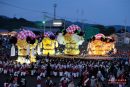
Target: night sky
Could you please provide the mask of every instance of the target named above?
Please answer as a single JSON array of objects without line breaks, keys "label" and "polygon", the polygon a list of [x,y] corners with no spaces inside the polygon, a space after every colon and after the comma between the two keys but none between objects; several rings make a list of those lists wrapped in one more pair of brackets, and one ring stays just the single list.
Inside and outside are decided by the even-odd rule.
[{"label": "night sky", "polygon": [[89,23],[95,23],[107,25],[124,25],[126,20],[126,24],[130,26],[130,0],[0,0],[0,15],[4,15],[10,17],[14,17],[14,16],[18,18],[22,17],[32,21],[39,21],[44,20],[43,13],[41,12],[45,12],[49,13],[47,15],[51,17],[53,17],[53,4],[56,3],[57,3],[57,18],[66,18],[67,20],[76,21],[83,21]]}]

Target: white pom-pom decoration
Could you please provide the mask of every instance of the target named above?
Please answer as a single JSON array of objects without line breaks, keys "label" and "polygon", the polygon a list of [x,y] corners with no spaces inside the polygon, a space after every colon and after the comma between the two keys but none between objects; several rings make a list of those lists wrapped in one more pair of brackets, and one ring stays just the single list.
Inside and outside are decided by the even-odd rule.
[{"label": "white pom-pom decoration", "polygon": [[58,40],[59,44],[61,44],[65,45],[66,43],[65,42],[64,35],[63,37],[62,33],[59,33],[57,37],[57,42]]}]

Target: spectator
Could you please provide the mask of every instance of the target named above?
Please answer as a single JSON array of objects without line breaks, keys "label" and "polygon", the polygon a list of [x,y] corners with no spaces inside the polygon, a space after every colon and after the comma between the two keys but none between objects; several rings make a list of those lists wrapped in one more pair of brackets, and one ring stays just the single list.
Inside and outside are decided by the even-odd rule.
[{"label": "spectator", "polygon": [[47,77],[47,81],[46,79],[45,84],[46,86],[44,87],[53,87],[53,82],[50,77]]},{"label": "spectator", "polygon": [[70,82],[68,85],[68,87],[75,87],[74,83],[75,82],[71,81]]},{"label": "spectator", "polygon": [[37,87],[42,87],[41,84],[41,77],[39,76],[37,76]]}]

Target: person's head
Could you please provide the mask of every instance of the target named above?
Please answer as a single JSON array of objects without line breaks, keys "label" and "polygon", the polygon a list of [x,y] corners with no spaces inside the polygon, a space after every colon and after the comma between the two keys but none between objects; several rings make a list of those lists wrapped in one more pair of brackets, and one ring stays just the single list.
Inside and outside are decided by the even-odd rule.
[{"label": "person's head", "polygon": [[94,76],[90,77],[93,79],[96,77]]},{"label": "person's head", "polygon": [[101,71],[98,71],[98,73],[101,73]]},{"label": "person's head", "polygon": [[48,77],[46,78],[49,80],[52,78]]}]

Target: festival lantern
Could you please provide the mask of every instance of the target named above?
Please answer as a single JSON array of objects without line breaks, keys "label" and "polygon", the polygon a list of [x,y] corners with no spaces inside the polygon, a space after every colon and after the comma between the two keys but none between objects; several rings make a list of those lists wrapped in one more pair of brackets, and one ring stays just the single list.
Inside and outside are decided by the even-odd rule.
[{"label": "festival lantern", "polygon": [[114,40],[113,38],[109,36],[110,37],[106,37],[106,36],[102,34],[98,34],[94,36],[93,36],[90,41],[89,41],[87,50],[89,55],[94,55],[103,56],[107,56],[113,53],[113,55],[116,51]]},{"label": "festival lantern", "polygon": [[64,45],[65,45],[64,54],[69,55],[79,55],[80,51],[79,50],[79,45],[82,45],[83,41],[84,43],[84,38],[83,37],[84,33],[82,32],[80,27],[76,25],[72,25],[70,26],[66,29],[65,29],[60,33],[58,34],[57,39],[58,43]]},{"label": "festival lantern", "polygon": [[35,49],[36,48],[38,41],[34,38],[36,38],[36,36],[33,32],[29,30],[24,30],[24,29],[18,33],[17,37],[18,41],[17,39],[18,54],[18,60],[17,61],[21,63],[25,63],[36,62],[36,60],[35,57],[36,59],[35,52],[36,54]]},{"label": "festival lantern", "polygon": [[47,54],[51,55],[54,55],[55,54],[55,50],[58,46],[58,41],[57,43],[56,36],[54,35],[55,34],[50,31],[44,33],[44,37],[42,41],[41,48],[43,48],[43,55],[49,55]]}]

